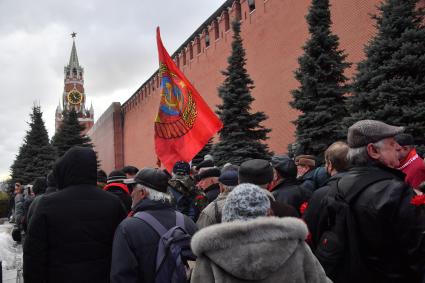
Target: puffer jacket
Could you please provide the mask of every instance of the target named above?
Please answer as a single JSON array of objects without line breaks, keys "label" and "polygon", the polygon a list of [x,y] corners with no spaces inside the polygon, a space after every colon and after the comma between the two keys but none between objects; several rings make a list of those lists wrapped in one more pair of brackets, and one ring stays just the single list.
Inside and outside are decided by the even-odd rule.
[{"label": "puffer jacket", "polygon": [[[425,220],[422,214],[417,214],[417,208],[410,202],[415,193],[403,180],[404,174],[398,170],[382,166],[368,166],[366,167],[355,167],[349,170],[347,174],[342,177],[338,183],[338,189],[342,196],[355,189],[360,180],[368,178],[371,174],[375,176],[381,175],[388,178],[369,185],[363,190],[351,206],[358,228],[358,245],[361,258],[366,268],[366,272],[361,273],[362,282],[400,282],[420,282],[425,270]],[[349,282],[347,278],[340,282]]]},{"label": "puffer jacket", "polygon": [[126,215],[118,197],[96,188],[96,154],[91,148],[73,147],[55,165],[54,171],[58,184],[58,192],[43,196],[39,201],[29,223],[27,237],[24,244],[24,281],[31,283],[72,283],[102,283],[109,282],[109,277],[113,238],[116,227]]},{"label": "puffer jacket", "polygon": [[204,228],[194,235],[191,245],[193,251],[198,257],[191,279],[191,283],[230,282],[261,282],[265,283],[288,282],[307,282],[311,283],[322,282],[331,282],[326,276],[323,269],[304,240],[307,235],[307,227],[301,220],[290,217],[283,218],[269,217],[261,217],[247,222],[238,221],[214,225]]}]

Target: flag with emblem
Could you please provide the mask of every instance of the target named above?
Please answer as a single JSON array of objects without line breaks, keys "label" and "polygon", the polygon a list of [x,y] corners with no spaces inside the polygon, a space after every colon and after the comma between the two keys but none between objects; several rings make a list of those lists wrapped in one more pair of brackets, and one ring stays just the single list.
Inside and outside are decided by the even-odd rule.
[{"label": "flag with emblem", "polygon": [[157,156],[166,169],[171,173],[175,162],[182,160],[188,162],[201,150],[211,137],[215,135],[223,126],[221,121],[209,107],[198,92],[178,68],[164,47],[161,40],[159,26],[157,29],[157,43],[159,58],[160,94],[160,100],[158,113],[154,123],[155,133],[155,148]]}]

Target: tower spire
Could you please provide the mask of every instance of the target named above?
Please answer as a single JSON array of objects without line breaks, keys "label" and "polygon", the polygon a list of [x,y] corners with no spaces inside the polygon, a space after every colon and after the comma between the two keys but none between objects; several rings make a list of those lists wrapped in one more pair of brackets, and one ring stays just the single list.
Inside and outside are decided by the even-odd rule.
[{"label": "tower spire", "polygon": [[74,67],[78,68],[79,66],[78,58],[76,49],[75,42],[76,33],[74,32],[70,34],[73,39],[73,43],[70,57],[69,66],[69,67],[73,68]]}]

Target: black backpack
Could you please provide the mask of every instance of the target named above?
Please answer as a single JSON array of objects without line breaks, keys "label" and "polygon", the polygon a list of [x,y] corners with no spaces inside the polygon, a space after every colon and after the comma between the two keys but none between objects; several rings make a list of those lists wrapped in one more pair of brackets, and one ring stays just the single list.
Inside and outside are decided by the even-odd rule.
[{"label": "black backpack", "polygon": [[190,245],[191,237],[185,230],[184,217],[180,212],[176,212],[176,226],[169,229],[166,229],[157,219],[147,212],[137,212],[134,216],[144,221],[156,231],[160,237],[156,259],[155,283],[186,283],[190,281],[190,271],[188,261],[192,261],[196,260],[196,256],[192,253]]},{"label": "black backpack", "polygon": [[329,278],[336,282],[362,282],[362,278],[364,279],[368,272],[363,262],[360,252],[356,220],[353,214],[351,205],[364,190],[374,183],[384,180],[393,178],[392,176],[384,173],[365,177],[357,182],[348,192],[343,193],[338,186],[340,180],[338,180],[336,194],[329,194],[327,197],[327,227],[319,240],[315,254]]}]

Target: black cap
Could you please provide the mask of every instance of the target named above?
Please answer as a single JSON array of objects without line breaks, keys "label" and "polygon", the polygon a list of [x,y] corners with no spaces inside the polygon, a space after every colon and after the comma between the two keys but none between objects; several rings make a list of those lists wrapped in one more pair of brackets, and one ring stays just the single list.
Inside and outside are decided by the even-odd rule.
[{"label": "black cap", "polygon": [[222,173],[219,178],[218,181],[224,185],[229,186],[237,186],[239,182],[238,181],[238,172],[234,170],[229,170]]},{"label": "black cap", "polygon": [[239,172],[239,183],[251,183],[257,185],[264,185],[270,183],[273,179],[273,168],[270,162],[266,160],[260,159],[253,159],[244,162],[240,165]]},{"label": "black cap", "polygon": [[105,171],[101,170],[98,170],[97,173],[97,182],[106,183],[107,181],[107,173],[106,175]]},{"label": "black cap", "polygon": [[131,184],[137,183],[158,191],[161,192],[166,193],[167,191],[169,177],[160,169],[154,168],[142,168],[136,175],[131,181],[131,179],[127,179],[124,183]]},{"label": "black cap", "polygon": [[286,178],[296,178],[297,174],[297,167],[294,160],[290,159],[289,157],[285,155],[279,156],[275,155],[277,156],[273,156],[271,162],[273,167],[274,167],[281,177]]},{"label": "black cap", "polygon": [[400,134],[399,134],[394,137],[397,142],[400,146],[410,146],[414,145],[414,139],[412,135],[404,133]]},{"label": "black cap", "polygon": [[188,163],[184,161],[177,161],[174,165],[173,169],[173,173],[177,175],[189,175],[190,173],[190,167],[189,163]]}]

